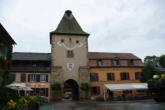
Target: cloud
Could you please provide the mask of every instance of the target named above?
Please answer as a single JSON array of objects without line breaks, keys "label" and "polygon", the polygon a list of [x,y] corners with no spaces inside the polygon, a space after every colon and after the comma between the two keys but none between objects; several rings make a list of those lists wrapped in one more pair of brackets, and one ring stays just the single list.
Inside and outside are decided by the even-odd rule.
[{"label": "cloud", "polygon": [[85,31],[91,34],[89,38],[89,51],[115,52],[131,52],[140,57],[143,58],[147,55],[159,55],[164,54],[164,49],[163,45],[165,41],[165,20],[164,22],[165,17],[164,12],[165,14],[164,0],[111,0],[107,1],[93,0],[45,0],[29,0],[25,1],[21,0],[15,0],[14,2],[9,0],[2,0],[0,7],[0,17],[1,15],[0,21],[12,36],[18,44],[14,47],[14,51],[39,52],[50,52],[49,36],[49,32],[55,30],[63,15],[66,9],[71,9],[75,17],[83,29]]}]

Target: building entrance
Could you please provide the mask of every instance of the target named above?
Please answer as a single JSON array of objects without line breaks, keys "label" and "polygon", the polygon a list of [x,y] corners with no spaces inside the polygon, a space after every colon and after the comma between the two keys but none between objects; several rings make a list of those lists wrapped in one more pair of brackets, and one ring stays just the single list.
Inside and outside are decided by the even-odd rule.
[{"label": "building entrance", "polygon": [[70,79],[64,82],[64,93],[69,95],[72,99],[73,100],[79,100],[79,87],[76,81],[71,79]]}]

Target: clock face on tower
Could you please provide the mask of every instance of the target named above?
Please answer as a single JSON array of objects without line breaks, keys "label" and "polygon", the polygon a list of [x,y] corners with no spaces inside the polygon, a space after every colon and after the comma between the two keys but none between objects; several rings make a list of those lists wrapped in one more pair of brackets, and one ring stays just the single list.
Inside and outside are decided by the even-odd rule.
[{"label": "clock face on tower", "polygon": [[66,49],[67,50],[73,50],[77,48],[81,48],[84,44],[81,42],[77,43],[72,47],[68,47],[67,44],[66,46],[64,42],[59,41],[58,40],[57,45]]},{"label": "clock face on tower", "polygon": [[[74,49],[81,48],[84,44],[81,42],[77,40],[75,41],[77,42],[72,42],[70,37],[69,41],[64,43],[64,40],[61,40],[57,42],[57,45],[62,48],[63,48],[68,51],[73,51]],[[72,71],[74,67],[75,63],[74,65],[74,62],[68,62],[67,61],[66,66],[69,71]]]}]

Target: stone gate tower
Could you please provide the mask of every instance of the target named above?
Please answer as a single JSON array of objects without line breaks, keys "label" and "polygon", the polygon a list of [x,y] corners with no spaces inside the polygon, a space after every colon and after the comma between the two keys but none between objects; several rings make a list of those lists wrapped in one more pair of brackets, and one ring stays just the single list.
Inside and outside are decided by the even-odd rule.
[{"label": "stone gate tower", "polygon": [[57,82],[63,85],[64,88],[64,84],[67,83],[71,86],[72,86],[73,99],[76,98],[74,99],[81,97],[81,91],[79,88],[82,83],[89,83],[89,78],[88,51],[88,38],[89,34],[83,31],[82,29],[72,14],[73,13],[69,10],[67,10],[64,15],[58,26],[56,30],[50,33],[51,53],[51,75],[50,79],[52,84]]}]

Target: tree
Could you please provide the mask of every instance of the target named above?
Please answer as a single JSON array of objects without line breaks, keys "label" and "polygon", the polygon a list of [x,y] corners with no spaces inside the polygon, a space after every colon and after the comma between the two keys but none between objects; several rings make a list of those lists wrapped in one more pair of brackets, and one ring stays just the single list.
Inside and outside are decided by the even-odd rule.
[{"label": "tree", "polygon": [[159,61],[160,65],[165,68],[165,55],[161,55]]},{"label": "tree", "polygon": [[160,64],[159,63],[159,57],[158,57],[154,55],[152,56],[146,56],[144,60],[144,64],[148,63],[149,62],[153,64],[154,65]]},{"label": "tree", "polygon": [[158,57],[154,56],[147,56],[145,59],[144,67],[142,71],[142,77],[141,81],[144,82],[145,82],[152,78],[153,75],[157,73],[156,72],[154,65],[158,63],[159,59],[158,61]]}]

